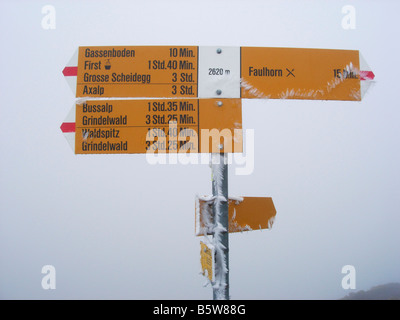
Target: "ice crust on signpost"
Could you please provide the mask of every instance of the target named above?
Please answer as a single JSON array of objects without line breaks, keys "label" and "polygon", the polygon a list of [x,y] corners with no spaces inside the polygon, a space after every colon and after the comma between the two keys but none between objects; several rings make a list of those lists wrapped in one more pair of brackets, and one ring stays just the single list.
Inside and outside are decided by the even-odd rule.
[{"label": "ice crust on signpost", "polygon": [[[202,234],[205,236],[212,233],[213,227],[213,211],[211,207],[213,202],[215,198],[212,196],[202,196],[196,195],[196,200],[195,198],[196,203],[195,208],[196,206],[196,220],[195,231],[196,235]],[[204,226],[202,229],[201,225],[200,217],[201,215]]]},{"label": "ice crust on signpost", "polygon": [[224,195],[223,191],[227,192],[228,191],[223,189],[225,164],[226,157],[224,154],[211,154],[211,166],[213,179],[214,207],[214,212],[213,245],[215,249],[215,280],[213,284],[214,296],[216,300],[225,300],[229,299],[229,296],[227,288],[228,284],[228,277],[227,246],[223,243],[227,241],[228,229],[228,212],[223,212],[222,206],[227,203],[227,194]]}]

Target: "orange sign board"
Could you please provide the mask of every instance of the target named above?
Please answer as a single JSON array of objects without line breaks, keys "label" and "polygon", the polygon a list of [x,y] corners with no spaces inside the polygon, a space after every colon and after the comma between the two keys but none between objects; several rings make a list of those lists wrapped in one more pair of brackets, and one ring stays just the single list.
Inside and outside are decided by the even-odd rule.
[{"label": "orange sign board", "polygon": [[87,97],[98,98],[136,97],[149,98],[250,98],[333,100],[342,100],[359,101],[366,87],[361,85],[362,80],[371,80],[375,77],[361,58],[358,50],[292,48],[256,47],[173,46],[87,46],[79,48],[63,71],[64,76],[74,91],[77,98]]},{"label": "orange sign board", "polygon": [[126,153],[181,153],[242,152],[242,124],[241,99],[157,99],[113,100],[88,100],[76,104],[75,127],[75,154]]},{"label": "orange sign board", "polygon": [[[276,210],[271,197],[244,197],[242,198],[229,199],[228,213],[229,221],[229,233],[248,231],[271,228],[276,214]],[[212,232],[214,222],[213,215],[213,199],[204,199],[198,198],[196,205],[196,235],[211,234]]]},{"label": "orange sign board", "polygon": [[331,100],[361,100],[360,79],[360,65],[359,52],[354,50],[307,49],[297,48],[274,48],[252,47],[241,47],[241,98],[300,99]]},{"label": "orange sign board", "polygon": [[202,241],[200,241],[200,245],[201,249],[200,254],[200,258],[202,274],[207,277],[210,281],[214,281],[214,276],[215,272],[214,267],[214,250],[212,246],[207,244]]},{"label": "orange sign board", "polygon": [[197,97],[197,78],[198,46],[177,47],[161,46],[103,46],[101,47],[79,47],[78,58],[76,97]]}]

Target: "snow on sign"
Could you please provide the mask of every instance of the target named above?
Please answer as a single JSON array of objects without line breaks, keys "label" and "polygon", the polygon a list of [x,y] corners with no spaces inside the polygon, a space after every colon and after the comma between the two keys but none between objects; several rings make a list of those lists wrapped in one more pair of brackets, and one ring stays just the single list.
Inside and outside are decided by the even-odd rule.
[{"label": "snow on sign", "polygon": [[367,87],[367,80],[372,80],[374,75],[356,50],[341,50],[286,48],[260,48],[242,47],[241,52],[242,98],[302,99],[329,100],[349,100],[360,101]]},{"label": "snow on sign", "polygon": [[227,153],[243,151],[242,138],[242,116],[240,99],[112,99],[102,100],[96,99],[94,100],[84,100],[77,103],[61,126],[61,130],[66,136],[76,154],[129,153],[201,153],[222,152]]},{"label": "snow on sign", "polygon": [[[270,229],[274,221],[276,214],[276,210],[271,197],[229,197],[228,215],[229,225],[229,233],[266,229]],[[208,234],[213,234],[214,223],[213,214],[213,206],[214,198],[211,196],[205,197],[196,197],[196,221],[195,232],[197,236]]]},{"label": "snow on sign", "polygon": [[358,51],[354,50],[311,49],[289,48],[247,47],[180,46],[99,46],[95,47],[79,47],[62,72],[69,83],[77,98],[85,97],[108,98],[125,97],[164,98],[232,98],[342,100],[359,101],[367,90],[370,80],[374,80],[374,75]]}]

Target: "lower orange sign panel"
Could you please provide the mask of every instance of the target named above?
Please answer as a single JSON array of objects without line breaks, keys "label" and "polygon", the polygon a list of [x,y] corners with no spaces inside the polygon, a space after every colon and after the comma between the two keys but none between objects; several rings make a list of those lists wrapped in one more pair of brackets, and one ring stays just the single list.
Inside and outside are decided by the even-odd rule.
[{"label": "lower orange sign panel", "polygon": [[[228,216],[229,214],[229,233],[248,231],[271,228],[276,214],[276,210],[271,197],[244,197],[242,198],[229,199]],[[204,198],[197,198],[196,205],[196,235],[212,234],[212,230],[214,226],[213,209],[213,200]]]},{"label": "lower orange sign panel", "polygon": [[242,124],[241,99],[138,99],[136,100],[89,100],[76,105],[75,154],[128,153],[181,153],[242,152]]}]

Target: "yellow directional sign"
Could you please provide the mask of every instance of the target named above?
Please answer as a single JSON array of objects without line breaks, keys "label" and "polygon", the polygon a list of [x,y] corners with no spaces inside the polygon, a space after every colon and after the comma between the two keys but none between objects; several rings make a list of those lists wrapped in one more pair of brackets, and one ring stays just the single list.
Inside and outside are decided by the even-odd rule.
[{"label": "yellow directional sign", "polygon": [[76,97],[197,97],[197,73],[198,47],[136,46],[129,46],[125,47],[79,47]]},{"label": "yellow directional sign", "polygon": [[251,47],[241,47],[241,64],[242,86],[241,93],[243,98],[301,99],[332,100],[361,100],[360,75],[360,63],[359,52],[354,50],[301,49],[297,48],[273,48]]},{"label": "yellow directional sign", "polygon": [[165,98],[232,98],[342,100],[359,101],[368,86],[363,87],[363,83],[374,79],[374,75],[356,50],[249,47],[176,46],[96,46],[92,47],[80,47],[62,72],[78,98],[85,97],[108,98],[122,97]]},{"label": "yellow directional sign", "polygon": [[241,99],[159,99],[109,100],[87,100],[76,104],[75,120],[71,120],[64,122],[61,128],[64,133],[74,133],[74,149],[76,154],[127,153],[180,153],[243,152],[241,103]]},{"label": "yellow directional sign", "polygon": [[[241,198],[237,197],[235,198],[229,199],[228,214],[229,220],[229,233],[248,231],[271,228],[276,215],[276,210],[271,197],[245,197]],[[197,198],[196,205],[196,235],[212,234],[213,224],[214,224],[213,213],[213,199]]]},{"label": "yellow directional sign", "polygon": [[207,277],[210,281],[214,281],[215,272],[214,267],[214,250],[212,246],[207,244],[202,241],[200,241],[200,248],[201,246],[200,254],[200,258],[202,274]]}]

